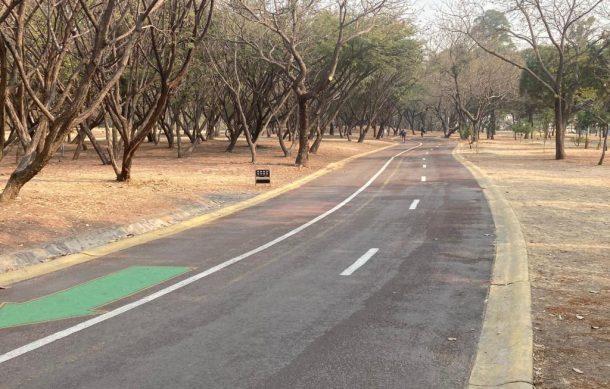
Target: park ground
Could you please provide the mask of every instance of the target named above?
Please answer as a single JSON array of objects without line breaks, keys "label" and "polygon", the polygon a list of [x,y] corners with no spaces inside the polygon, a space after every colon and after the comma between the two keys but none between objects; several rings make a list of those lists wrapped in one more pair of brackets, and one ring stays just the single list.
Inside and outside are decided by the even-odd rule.
[{"label": "park ground", "polygon": [[610,388],[610,160],[603,166],[597,166],[601,151],[596,148],[597,141],[592,143],[589,149],[576,148],[569,136],[566,143],[568,158],[559,162],[554,159],[554,143],[552,139],[545,145],[540,139],[528,140],[514,140],[510,133],[504,133],[492,140],[481,140],[477,149],[471,149],[465,144],[459,145],[466,158],[484,170],[494,183],[500,187],[517,215],[527,244],[532,290],[532,313],[534,333],[534,378],[537,388]]},{"label": "park ground", "polygon": [[[500,134],[494,141],[482,140],[476,150],[460,144],[464,156],[485,171],[496,185],[500,186],[518,216],[527,244],[532,285],[535,383],[540,388],[593,388],[610,387],[610,201],[610,159],[605,166],[596,166],[600,153],[594,142],[589,150],[577,148],[568,140],[568,160],[555,161],[552,140],[545,145],[539,140],[515,140],[508,134]],[[293,167],[293,158],[283,158],[276,140],[262,139],[258,151],[258,163],[252,166],[246,143],[240,143],[233,154],[225,153],[226,140],[210,141],[200,145],[188,158],[177,159],[175,149],[145,145],[134,166],[133,181],[129,183],[116,183],[111,166],[101,166],[92,148],[82,153],[78,161],[71,161],[72,148],[68,147],[63,159],[56,158],[43,172],[24,188],[18,200],[12,203],[0,205],[0,253],[18,250],[103,227],[119,226],[171,212],[193,203],[220,205],[267,190],[268,186],[254,186],[255,168],[271,168],[274,188],[309,174],[331,162],[388,145],[382,141],[368,141],[363,144],[336,139],[324,141],[318,154],[311,157],[310,166],[299,170]],[[0,185],[4,184],[14,166],[15,158],[7,157],[0,164]]]}]

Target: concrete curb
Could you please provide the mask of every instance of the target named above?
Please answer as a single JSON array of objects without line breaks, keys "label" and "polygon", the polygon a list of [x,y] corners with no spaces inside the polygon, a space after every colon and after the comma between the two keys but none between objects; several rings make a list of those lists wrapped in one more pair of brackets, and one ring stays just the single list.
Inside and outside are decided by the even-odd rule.
[{"label": "concrete curb", "polygon": [[467,167],[483,190],[489,204],[496,228],[496,254],[481,335],[479,341],[476,356],[468,384],[468,388],[513,388],[517,389],[533,387],[533,338],[531,314],[531,296],[526,245],[517,217],[500,189],[492,183],[482,170],[464,158],[460,153],[458,144],[453,151],[453,157]]},{"label": "concrete curb", "polygon": [[[24,267],[15,270],[0,274],[0,287],[7,287],[18,282],[33,278],[75,265],[93,260],[93,259],[162,238],[170,236],[188,229],[203,225],[261,203],[304,185],[320,177],[345,166],[352,161],[387,149],[397,145],[393,144],[349,157],[337,162],[333,162],[311,174],[281,187],[276,188],[240,202],[203,214],[176,222],[170,225],[155,218],[158,222],[145,223],[151,228],[144,228],[140,231],[134,231],[138,229],[125,227],[116,229],[121,236],[126,236],[121,232],[127,228],[131,231],[126,235],[135,235],[113,242],[109,242],[96,240],[97,244],[90,244],[86,250],[73,254],[58,257],[54,253],[57,248],[49,249],[37,249],[29,250],[29,254],[21,254],[16,263],[14,257],[5,259]],[[80,244],[85,244],[85,240],[77,242],[73,247],[78,248]]]}]

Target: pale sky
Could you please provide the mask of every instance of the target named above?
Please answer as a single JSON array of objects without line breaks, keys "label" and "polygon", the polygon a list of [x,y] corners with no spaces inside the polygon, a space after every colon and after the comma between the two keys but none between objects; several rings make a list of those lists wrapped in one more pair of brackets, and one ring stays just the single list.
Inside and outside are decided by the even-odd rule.
[{"label": "pale sky", "polygon": [[438,0],[411,0],[412,5],[413,3],[414,13],[413,18],[417,26],[420,33],[425,35],[428,26],[434,23],[435,16],[437,9],[441,7],[444,1]]}]

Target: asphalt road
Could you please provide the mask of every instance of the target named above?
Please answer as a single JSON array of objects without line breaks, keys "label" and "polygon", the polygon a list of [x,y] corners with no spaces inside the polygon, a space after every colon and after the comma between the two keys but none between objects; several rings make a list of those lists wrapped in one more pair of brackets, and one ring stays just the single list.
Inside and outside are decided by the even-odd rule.
[{"label": "asphalt road", "polygon": [[[0,388],[461,388],[467,382],[480,331],[494,251],[493,220],[480,188],[467,170],[451,157],[452,143],[424,137],[423,145],[394,158],[373,182],[369,181],[393,156],[418,144],[413,141],[358,159],[345,168],[322,177],[294,191],[215,222],[16,285],[0,292],[0,301],[25,302],[136,265],[190,266],[190,272],[103,307],[111,315],[96,315],[0,329],[0,352],[7,360],[0,364]],[[60,339],[37,348],[39,340],[59,335]],[[161,296],[144,304],[142,299],[160,290]],[[298,227],[334,208],[303,229]],[[187,284],[168,292],[168,288],[184,280]],[[131,303],[136,305],[124,312],[115,311]],[[21,355],[11,358],[5,357],[18,348]],[[95,325],[77,326],[97,317]],[[350,196],[369,182],[369,186],[355,196]]]}]

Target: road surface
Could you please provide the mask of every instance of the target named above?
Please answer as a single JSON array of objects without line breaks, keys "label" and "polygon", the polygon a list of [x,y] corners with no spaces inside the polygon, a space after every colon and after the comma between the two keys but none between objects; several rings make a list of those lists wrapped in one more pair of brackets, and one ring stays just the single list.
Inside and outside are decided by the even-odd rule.
[{"label": "road surface", "polygon": [[[414,140],[368,156],[282,196],[201,227],[113,254],[106,257],[21,283],[0,292],[1,302],[27,302],[36,298],[36,314],[50,314],[39,307],[65,296],[84,296],[109,288],[116,294],[125,286],[127,297],[113,300],[90,315],[0,328],[0,388],[462,388],[467,381],[481,326],[494,251],[493,221],[482,191],[466,169],[451,157],[452,142],[423,137],[420,147]],[[150,286],[120,285],[123,273],[166,267],[177,270],[169,277],[161,277]]]}]

